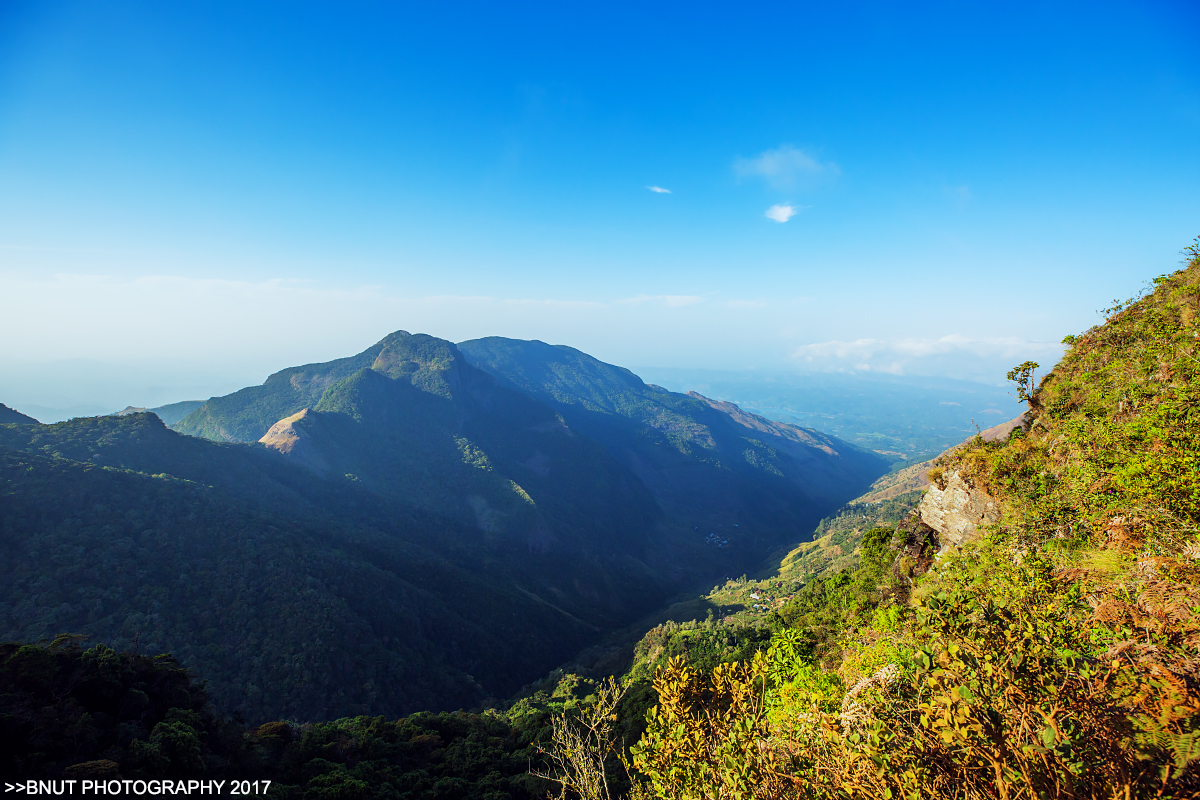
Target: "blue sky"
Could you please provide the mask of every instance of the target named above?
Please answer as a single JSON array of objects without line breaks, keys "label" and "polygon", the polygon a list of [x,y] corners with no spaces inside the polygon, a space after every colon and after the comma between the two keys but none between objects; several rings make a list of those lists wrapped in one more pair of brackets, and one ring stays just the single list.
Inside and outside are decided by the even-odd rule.
[{"label": "blue sky", "polygon": [[1059,338],[1098,322],[1096,310],[1178,265],[1179,251],[1200,233],[1200,13],[1194,3],[880,4],[587,3],[517,4],[8,2],[0,3],[0,369],[4,397],[27,396],[62,361],[110,364],[132,402],[162,402],[174,393],[230,391],[285,365],[353,353],[398,327],[458,340],[492,334],[567,343],[621,365],[770,370],[840,369],[1002,380],[1004,366],[1030,357],[1053,360]]}]

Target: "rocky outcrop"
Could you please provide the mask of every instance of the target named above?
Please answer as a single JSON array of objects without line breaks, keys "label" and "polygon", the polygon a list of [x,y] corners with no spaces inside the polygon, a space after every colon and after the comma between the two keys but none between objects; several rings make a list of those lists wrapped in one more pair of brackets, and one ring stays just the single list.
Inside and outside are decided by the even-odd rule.
[{"label": "rocky outcrop", "polygon": [[[873,503],[894,498],[911,491],[924,489],[930,485],[928,474],[940,458],[954,452],[972,442],[977,437],[973,436],[961,443],[932,459],[914,464],[895,472],[891,472],[877,479],[868,492],[853,501],[855,503]],[[1008,421],[981,431],[976,435],[986,442],[1006,440],[1017,427],[1028,429],[1031,423],[1028,414],[1022,414]]]},{"label": "rocky outcrop", "polygon": [[312,433],[309,429],[313,418],[310,413],[310,409],[306,409],[278,421],[258,441],[266,447],[277,451],[290,459],[306,467],[323,476],[328,470],[328,465],[312,442]]},{"label": "rocky outcrop", "polygon": [[941,553],[979,537],[981,527],[999,522],[1000,512],[998,501],[986,492],[972,485],[954,470],[944,474],[939,482],[931,486],[924,496],[918,508],[922,522],[937,532]]}]

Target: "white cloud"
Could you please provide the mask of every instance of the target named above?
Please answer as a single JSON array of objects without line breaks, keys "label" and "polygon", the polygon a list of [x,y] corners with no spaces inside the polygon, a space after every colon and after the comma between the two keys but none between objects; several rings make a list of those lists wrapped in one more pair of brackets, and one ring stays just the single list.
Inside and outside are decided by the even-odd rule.
[{"label": "white cloud", "polygon": [[646,188],[650,191],[656,193],[672,193],[671,190],[662,187],[656,186],[647,186]]},{"label": "white cloud", "polygon": [[798,213],[798,209],[791,205],[776,204],[767,209],[765,213],[766,217],[782,224],[787,221]]},{"label": "white cloud", "polygon": [[794,147],[787,143],[777,148],[765,151],[756,157],[748,159],[740,157],[734,160],[733,169],[740,177],[761,177],[767,180],[770,185],[782,188],[789,188],[799,183],[812,183],[818,180],[833,178],[840,174],[840,168],[834,162],[822,162],[805,151]]},{"label": "white cloud", "polygon": [[998,382],[1009,362],[1030,358],[1039,360],[1046,370],[1061,357],[1063,349],[1059,343],[1025,340],[1013,337],[972,338],[956,334],[933,338],[914,338],[887,340],[862,337],[851,341],[834,340],[802,345],[791,356],[811,368],[842,371],[880,372],[890,374],[956,374]]}]

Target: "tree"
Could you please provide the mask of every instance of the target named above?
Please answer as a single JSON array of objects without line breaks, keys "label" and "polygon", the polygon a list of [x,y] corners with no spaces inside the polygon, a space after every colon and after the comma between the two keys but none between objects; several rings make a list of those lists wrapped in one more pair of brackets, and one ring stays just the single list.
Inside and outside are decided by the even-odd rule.
[{"label": "tree", "polygon": [[561,800],[577,797],[581,800],[612,800],[613,794],[609,784],[607,766],[613,756],[621,757],[613,731],[618,720],[617,707],[627,688],[610,677],[598,686],[595,702],[583,708],[578,717],[565,713],[555,716],[552,721],[551,741],[548,749],[542,751],[553,765],[552,772],[530,771],[533,775],[557,783],[560,787],[557,797]]},{"label": "tree", "polygon": [[1006,379],[1015,383],[1017,388],[1018,401],[1032,403],[1034,388],[1034,374],[1039,364],[1032,361],[1026,361],[1007,372]]}]

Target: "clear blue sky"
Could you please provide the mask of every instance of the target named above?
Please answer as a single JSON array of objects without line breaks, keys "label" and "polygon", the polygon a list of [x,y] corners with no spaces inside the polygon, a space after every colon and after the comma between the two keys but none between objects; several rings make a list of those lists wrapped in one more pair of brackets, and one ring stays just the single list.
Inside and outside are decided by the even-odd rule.
[{"label": "clear blue sky", "polygon": [[1096,310],[1178,264],[1180,250],[1200,232],[1200,8],[1196,3],[876,4],[592,3],[4,2],[0,14],[0,393],[29,393],[28,375],[67,359],[99,360],[134,372],[207,376],[191,390],[229,391],[285,365],[353,353],[397,328],[459,339],[494,334],[566,343],[624,365],[776,369],[866,369],[1002,380],[1003,366],[1029,357],[1053,360],[1057,340],[1097,322]]}]

